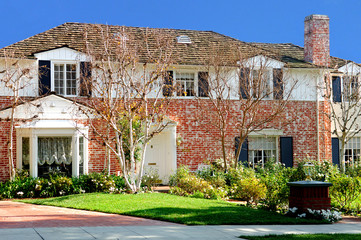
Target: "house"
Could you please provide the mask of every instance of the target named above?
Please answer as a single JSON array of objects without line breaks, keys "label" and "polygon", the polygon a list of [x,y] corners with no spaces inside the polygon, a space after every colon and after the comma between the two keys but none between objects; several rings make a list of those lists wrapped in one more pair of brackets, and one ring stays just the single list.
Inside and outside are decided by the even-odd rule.
[{"label": "house", "polygon": [[[334,86],[341,85],[342,74],[352,68],[354,76],[358,77],[360,70],[359,65],[347,60],[331,57],[329,52],[329,17],[322,15],[312,15],[305,18],[305,48],[289,43],[278,44],[260,43],[247,43],[210,31],[202,31],[167,29],[157,29],[174,37],[174,51],[177,57],[169,73],[177,84],[182,85],[182,92],[171,95],[174,99],[170,105],[168,117],[173,121],[161,134],[155,136],[149,145],[145,164],[156,169],[163,181],[181,164],[187,165],[194,170],[206,160],[214,160],[221,157],[219,142],[211,135],[211,131],[193,119],[198,110],[196,97],[205,97],[201,87],[206,59],[214,50],[213,46],[222,46],[224,56],[234,56],[234,46],[247,56],[246,61],[255,64],[249,78],[255,79],[262,62],[267,58],[268,88],[276,88],[277,73],[288,79],[297,79],[297,83],[289,96],[285,117],[293,120],[284,125],[276,121],[267,123],[267,127],[251,133],[242,145],[240,160],[250,162],[254,165],[275,158],[291,167],[304,158],[339,161],[338,143],[331,134],[331,124],[324,113],[330,110],[320,87],[324,81],[325,75],[331,73]],[[21,62],[40,70],[41,74],[35,73],[29,83],[21,89],[20,94],[31,101],[16,106],[15,117],[17,121],[15,129],[15,142],[16,168],[29,169],[31,176],[41,176],[60,167],[69,175],[77,176],[88,172],[104,170],[105,147],[98,142],[92,140],[94,136],[87,123],[87,116],[76,112],[77,108],[84,103],[91,92],[83,91],[81,79],[89,59],[84,50],[84,30],[93,24],[66,23],[1,49],[13,52],[17,56],[26,56]],[[9,124],[7,120],[11,113],[11,91],[1,82],[0,95],[0,117],[1,121],[0,154],[0,180],[9,179],[8,156],[8,141]],[[230,122],[226,134],[228,154],[234,154],[237,135],[235,128],[236,122]],[[268,114],[266,109],[271,108],[274,103],[284,97],[282,93],[288,89],[286,85],[281,87],[281,95],[273,95],[264,100],[265,111],[259,114]],[[147,28],[108,26],[114,33],[125,28],[136,36]],[[233,89],[240,89],[239,72],[235,69],[229,76]],[[354,139],[359,145],[350,145],[349,155],[360,151],[360,136]],[[121,169],[113,158],[111,173],[118,173]],[[235,101],[240,98],[238,90],[229,99]],[[340,99],[338,88],[334,87],[334,99]]]}]

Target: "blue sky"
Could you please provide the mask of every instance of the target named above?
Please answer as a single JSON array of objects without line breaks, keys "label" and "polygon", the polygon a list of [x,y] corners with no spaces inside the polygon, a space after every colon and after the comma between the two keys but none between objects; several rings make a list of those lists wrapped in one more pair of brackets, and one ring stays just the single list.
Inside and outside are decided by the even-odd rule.
[{"label": "blue sky", "polygon": [[0,44],[1,48],[66,22],[76,22],[97,23],[132,26],[206,30],[211,30],[248,42],[292,43],[303,46],[303,23],[305,16],[312,14],[324,14],[330,17],[330,46],[332,56],[348,59],[361,63],[361,0],[259,0],[255,1],[243,0],[172,0],[89,0],[85,1],[79,0],[31,0],[1,0],[0,28],[1,26]]}]

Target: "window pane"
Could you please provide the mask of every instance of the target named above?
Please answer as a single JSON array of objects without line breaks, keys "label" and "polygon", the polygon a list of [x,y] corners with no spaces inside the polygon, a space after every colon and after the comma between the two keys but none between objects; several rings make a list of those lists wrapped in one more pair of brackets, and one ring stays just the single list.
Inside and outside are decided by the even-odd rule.
[{"label": "window pane", "polygon": [[195,96],[194,83],[195,79],[194,77],[194,73],[176,73],[176,80],[177,92],[177,96]]},{"label": "window pane", "polygon": [[72,176],[72,137],[38,137],[38,175],[39,177],[48,175],[53,172],[54,172],[68,176]]},{"label": "window pane", "polygon": [[249,146],[249,151],[248,151],[250,163],[252,168],[253,167],[258,166],[263,167],[266,162],[272,159],[276,159],[276,138],[274,137],[270,137],[266,138],[262,137],[255,137],[253,138],[249,138],[248,142]]},{"label": "window pane", "polygon": [[29,170],[30,153],[29,148],[29,138],[27,137],[23,137],[22,140],[22,168],[25,170]]},{"label": "window pane", "polygon": [[82,137],[79,137],[79,173],[81,176],[84,172],[84,137],[80,136]]}]

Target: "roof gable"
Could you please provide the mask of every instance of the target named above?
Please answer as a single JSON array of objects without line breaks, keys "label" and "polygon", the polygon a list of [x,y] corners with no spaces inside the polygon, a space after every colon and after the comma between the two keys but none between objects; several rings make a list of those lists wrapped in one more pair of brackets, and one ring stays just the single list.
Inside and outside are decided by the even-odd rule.
[{"label": "roof gable", "polygon": [[44,60],[70,60],[75,61],[73,60],[81,61],[85,61],[87,60],[87,56],[85,54],[75,50],[68,47],[59,47],[61,48],[57,48],[49,50],[36,53],[34,55],[37,59]]},{"label": "roof gable", "polygon": [[[67,120],[78,119],[86,119],[87,117],[79,112],[79,107],[85,107],[84,105],[74,102],[64,97],[53,94],[47,96],[35,99],[36,100],[19,105],[15,108],[15,113],[14,118],[27,120],[28,119],[41,119],[45,120],[54,119],[63,119]],[[9,119],[11,115],[11,108],[7,108],[0,111],[0,119]]]}]

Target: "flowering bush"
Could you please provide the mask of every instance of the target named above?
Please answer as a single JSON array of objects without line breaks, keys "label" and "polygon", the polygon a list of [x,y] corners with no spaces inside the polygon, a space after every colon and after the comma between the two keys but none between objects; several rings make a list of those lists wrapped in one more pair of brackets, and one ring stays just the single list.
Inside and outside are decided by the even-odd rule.
[{"label": "flowering bush", "polygon": [[221,199],[227,197],[227,192],[224,188],[220,187],[216,188],[209,183],[203,179],[198,177],[194,174],[189,172],[189,169],[185,167],[180,167],[175,175],[171,177],[171,181],[170,181],[173,186],[170,190],[170,193],[175,195],[195,197],[213,199]]},{"label": "flowering bush", "polygon": [[19,173],[13,181],[7,181],[0,184],[0,198],[21,198],[44,197],[49,197],[62,196],[72,194],[76,194],[88,192],[96,192],[119,193],[125,191],[125,185],[123,177],[117,176],[110,176],[100,173],[92,173],[88,175],[83,175],[78,178],[70,178],[55,174],[51,175],[47,178],[33,178],[23,173]]},{"label": "flowering bush", "polygon": [[304,218],[321,220],[325,220],[332,223],[335,222],[336,222],[342,219],[341,213],[337,211],[325,210],[324,209],[318,210],[313,210],[308,208],[306,212],[303,212],[299,211],[295,206],[294,208],[290,208],[286,214],[287,216],[299,218]]},{"label": "flowering bush", "polygon": [[154,187],[158,186],[162,181],[160,180],[158,172],[154,169],[147,169],[147,173],[143,176],[142,181],[143,188],[146,188],[146,190],[151,191],[153,191]]}]

